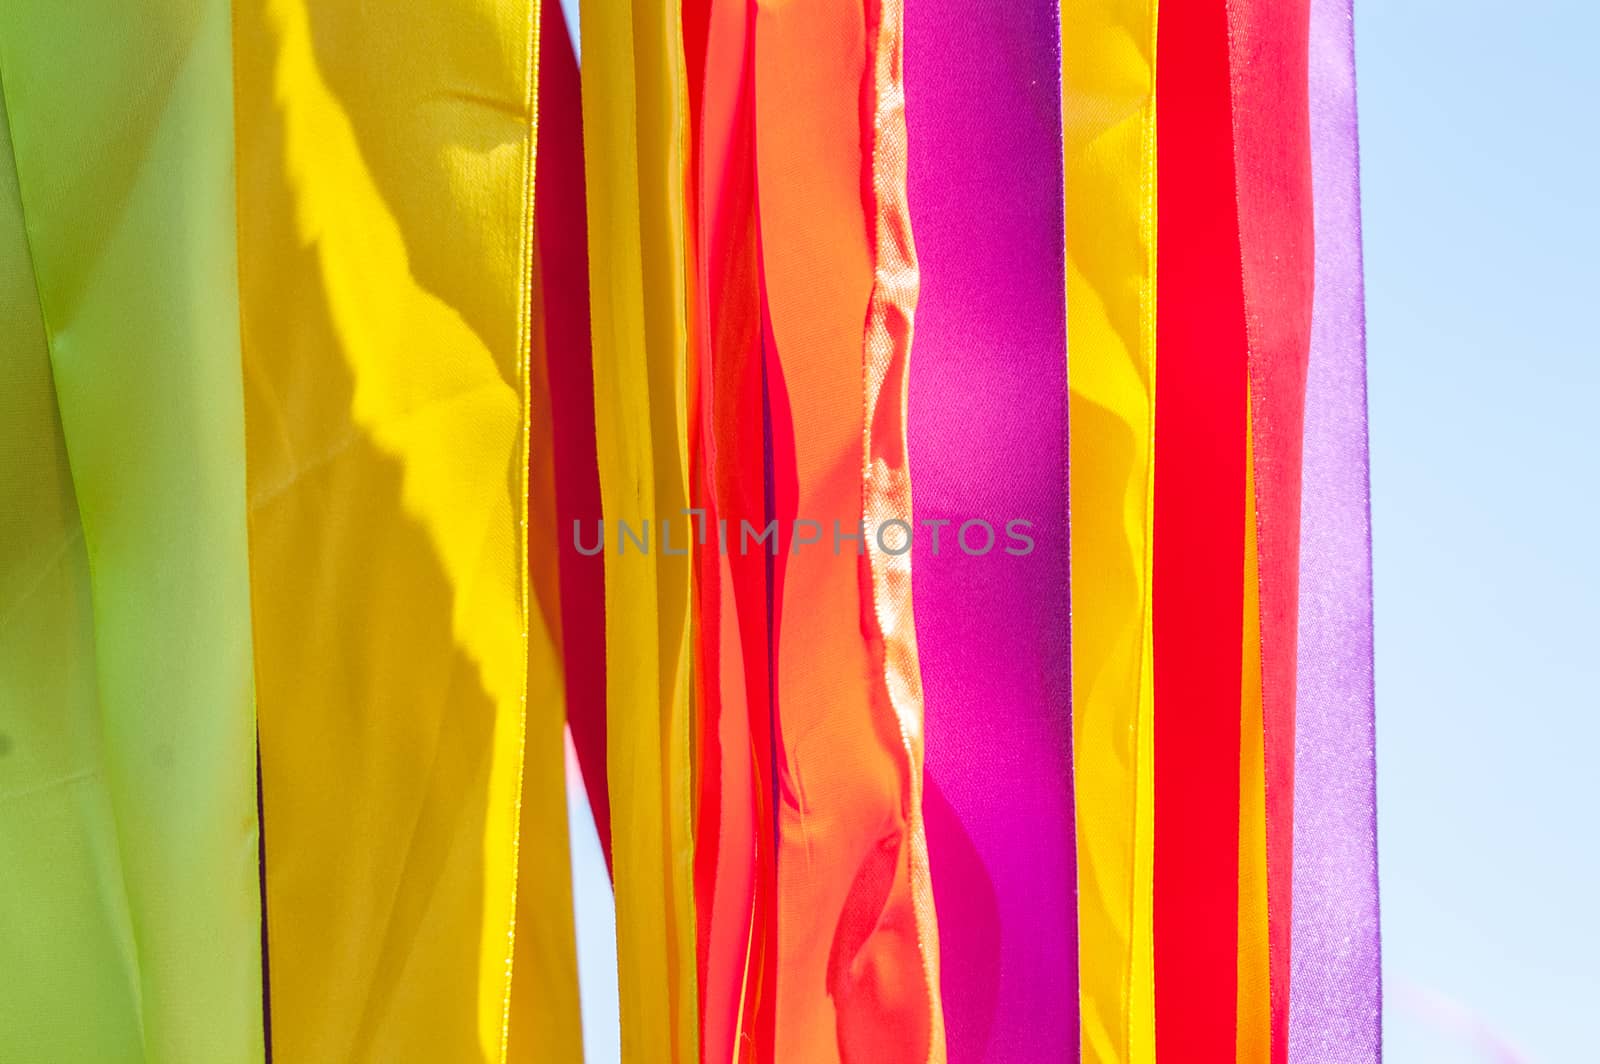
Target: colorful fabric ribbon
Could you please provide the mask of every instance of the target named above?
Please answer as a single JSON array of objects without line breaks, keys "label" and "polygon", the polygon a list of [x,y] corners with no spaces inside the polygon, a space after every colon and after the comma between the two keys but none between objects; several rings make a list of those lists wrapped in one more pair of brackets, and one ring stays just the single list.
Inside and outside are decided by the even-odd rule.
[{"label": "colorful fabric ribbon", "polygon": [[578,49],[554,0],[160,0],[139,11],[17,0],[0,16],[0,972],[0,1060],[217,1062],[581,1060],[584,1047],[565,790],[584,786],[615,891],[621,1058],[629,1064],[943,1064],[1375,1061],[1381,1052],[1372,755],[1371,586],[1356,140],[1349,0],[1022,0],[584,0]]},{"label": "colorful fabric ribbon", "polygon": [[[948,1046],[951,1060],[1061,1060],[1077,1053],[1076,922],[1069,900],[1075,893],[1068,547],[1067,317],[1058,3],[908,6],[906,52],[911,215],[922,279],[911,358],[908,428],[918,538],[911,556],[919,653],[926,704],[926,818],[937,908]],[[992,533],[1007,545],[979,556],[966,553]],[[1019,558],[1013,531],[1029,537],[1034,549]]]}]

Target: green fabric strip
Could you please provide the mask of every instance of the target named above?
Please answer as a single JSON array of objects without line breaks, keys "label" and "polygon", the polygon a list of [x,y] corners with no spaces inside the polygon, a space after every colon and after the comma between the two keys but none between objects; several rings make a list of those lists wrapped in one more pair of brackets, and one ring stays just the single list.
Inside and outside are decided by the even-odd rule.
[{"label": "green fabric strip", "polygon": [[230,1064],[263,1059],[254,729],[234,208],[230,13],[227,1],[8,0],[0,6],[0,69],[13,154],[0,181],[3,302],[0,497],[0,918],[0,1060]]},{"label": "green fabric strip", "polygon": [[[0,971],[5,972],[5,992],[0,995],[0,1060],[137,1060],[140,1043],[137,978],[114,822],[102,767],[88,563],[65,449],[4,112],[0,109],[0,871]],[[82,1002],[98,1004],[86,1020]]]}]

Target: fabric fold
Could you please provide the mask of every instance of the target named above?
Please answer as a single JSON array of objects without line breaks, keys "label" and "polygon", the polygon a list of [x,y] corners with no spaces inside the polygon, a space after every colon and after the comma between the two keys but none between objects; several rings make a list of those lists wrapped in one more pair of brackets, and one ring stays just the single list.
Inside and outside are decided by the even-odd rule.
[{"label": "fabric fold", "polygon": [[[905,136],[901,66],[903,13],[897,2],[829,1],[815,4],[759,3],[755,31],[756,159],[766,323],[771,509],[778,531],[772,550],[778,908],[775,1042],[786,1059],[808,1062],[944,1060],[936,945],[921,807],[922,727],[908,553],[893,557],[874,538],[885,521],[912,518],[905,457],[904,390],[917,276],[905,203]],[[901,531],[889,524],[887,544],[898,548]]]},{"label": "fabric fold", "polygon": [[605,527],[605,590],[607,750],[624,1062],[691,1062],[698,1058],[697,964],[691,759],[690,544],[687,426],[687,297],[684,246],[686,97],[680,5],[676,2],[588,0],[583,4],[583,106],[597,452]]},{"label": "fabric fold", "polygon": [[[7,1059],[135,1060],[142,1056],[141,976],[103,747],[90,570],[51,368],[49,347],[18,189],[8,121],[0,89],[0,333],[6,345],[0,368],[0,480],[0,665],[0,867],[0,966],[9,974],[7,992],[0,1001],[0,1057]],[[90,1017],[79,1006],[84,1000],[98,1003]]]},{"label": "fabric fold", "polygon": [[[552,634],[530,592],[527,561],[529,345],[537,5],[531,2],[422,3],[376,11],[353,1],[248,0],[235,9],[239,215],[253,604],[255,620],[275,1054],[285,1060],[502,1061],[508,1032],[513,953],[539,952],[527,937],[545,935],[548,956],[560,957],[572,937],[570,908],[514,927],[520,801],[548,801],[555,788],[521,790],[526,717],[530,764],[559,766],[560,703],[544,696]],[[565,865],[558,834],[532,832],[522,845],[548,845],[552,872]],[[566,977],[555,965],[517,972],[519,981]],[[541,809],[545,824],[566,823],[560,805]],[[530,700],[530,653],[538,662]]]},{"label": "fabric fold", "polygon": [[711,0],[684,8],[686,33],[702,44],[690,66],[694,140],[693,248],[696,259],[692,417],[697,517],[697,684],[699,800],[697,825],[703,994],[702,1058],[706,1061],[767,1060],[776,1052],[771,1021],[777,959],[774,939],[775,843],[772,786],[768,555],[739,548],[742,527],[764,528],[766,521],[765,411],[762,392],[763,348],[754,169],[753,4],[750,0]]},{"label": "fabric fold", "polygon": [[1152,1060],[1155,1054],[1152,938],[1153,858],[1152,509],[1156,384],[1157,13],[1152,0],[1064,0],[1061,6],[1070,446],[1073,762],[1076,822],[1080,1021],[1082,1059],[1109,1064]]},{"label": "fabric fold", "polygon": [[566,716],[581,769],[582,782],[603,853],[610,861],[610,812],[606,769],[604,571],[603,553],[588,553],[603,517],[597,460],[588,285],[587,214],[580,72],[562,5],[556,0],[540,0],[537,166],[535,218],[539,273],[535,287],[534,340],[544,346],[554,504],[551,550],[560,605],[552,611],[560,637]]},{"label": "fabric fold", "polygon": [[[37,681],[0,698],[5,755],[0,762],[0,849],[18,845],[14,829],[45,831],[40,848],[0,856],[5,866],[0,963],[10,978],[0,1017],[0,1057],[23,1060],[102,1059],[224,1064],[259,1061],[264,1056],[255,735],[234,217],[229,4],[221,0],[165,0],[147,5],[11,3],[0,6],[0,67],[16,183],[7,206],[7,313],[37,320],[6,336],[5,373],[21,377],[2,402],[42,431],[18,438],[22,495],[38,502],[4,538],[48,536],[53,554],[25,556],[38,567],[23,578],[7,551],[0,579],[15,598],[0,599],[0,655],[48,633],[60,637],[13,675]],[[24,222],[38,305],[17,305],[17,221]],[[12,924],[38,902],[12,907],[11,884],[48,900],[24,926]],[[38,345],[42,325],[59,424],[48,408]]]}]

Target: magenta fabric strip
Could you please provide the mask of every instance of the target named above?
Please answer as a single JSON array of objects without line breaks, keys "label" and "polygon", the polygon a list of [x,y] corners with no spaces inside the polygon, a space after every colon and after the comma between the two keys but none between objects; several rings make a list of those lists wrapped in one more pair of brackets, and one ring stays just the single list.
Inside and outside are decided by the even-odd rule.
[{"label": "magenta fabric strip", "polygon": [[[911,216],[922,276],[911,363],[908,429],[916,534],[913,562],[914,605],[926,707],[926,819],[940,933],[942,984],[950,1063],[1078,1060],[1075,864],[1071,768],[1070,639],[1064,230],[1059,0],[907,3],[905,53]],[[995,546],[981,557],[963,550],[962,525],[980,518],[994,528]],[[1006,523],[1030,521],[1031,553],[1007,536]],[[976,552],[988,537],[973,523],[963,541]]]},{"label": "magenta fabric strip", "polygon": [[1300,583],[1289,1060],[1294,1064],[1363,1064],[1381,1059],[1381,971],[1376,848],[1371,554],[1364,305],[1361,250],[1357,121],[1351,0],[1313,0],[1310,39],[1310,93],[1315,229],[1315,291],[1306,404]]}]

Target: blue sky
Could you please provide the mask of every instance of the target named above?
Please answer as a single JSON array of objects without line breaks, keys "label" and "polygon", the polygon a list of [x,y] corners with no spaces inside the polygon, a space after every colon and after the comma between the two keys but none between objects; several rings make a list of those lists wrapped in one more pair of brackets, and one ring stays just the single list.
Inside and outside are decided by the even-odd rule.
[{"label": "blue sky", "polygon": [[1463,1029],[1472,1024],[1536,1062],[1600,1061],[1600,862],[1595,827],[1600,715],[1596,474],[1600,346],[1594,325],[1600,221],[1596,202],[1600,83],[1593,51],[1600,18],[1592,4],[1536,0],[1510,5],[1470,0],[1357,0],[1357,37],[1364,192],[1374,510],[1380,850],[1390,1064],[1493,1060]]},{"label": "blue sky", "polygon": [[[1600,537],[1596,537],[1600,348],[1594,322],[1600,241],[1600,60],[1600,8],[1573,0],[1356,0],[1364,196],[1374,510],[1380,836],[1388,1064],[1523,1060],[1552,1064],[1600,1060],[1600,866],[1596,758],[1600,745]],[[592,1064],[617,1060],[614,958],[608,883],[584,809],[576,807],[574,841],[587,1055]]]}]

